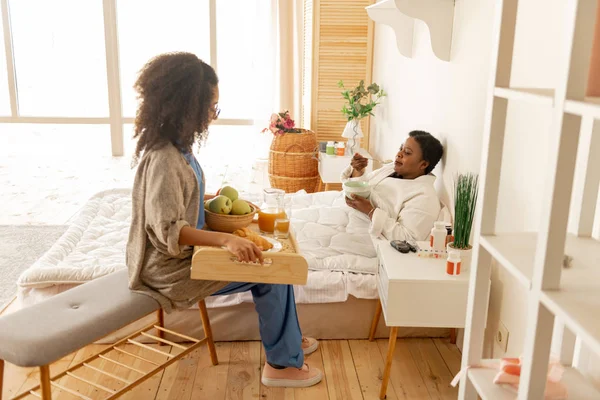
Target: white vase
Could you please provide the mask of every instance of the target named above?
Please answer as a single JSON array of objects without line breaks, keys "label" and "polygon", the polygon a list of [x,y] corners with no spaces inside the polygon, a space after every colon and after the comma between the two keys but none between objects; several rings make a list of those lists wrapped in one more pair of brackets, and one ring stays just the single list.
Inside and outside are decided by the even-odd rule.
[{"label": "white vase", "polygon": [[360,124],[359,120],[354,119],[347,122],[343,132],[342,137],[346,138],[348,139],[346,147],[346,154],[352,156],[357,152],[360,147],[361,138],[364,137]]},{"label": "white vase", "polygon": [[471,246],[467,249],[457,249],[451,246],[455,243],[451,242],[447,244],[447,248],[446,249],[448,253],[451,251],[455,251],[459,252],[461,260],[461,273],[469,271],[472,259],[472,246]]}]

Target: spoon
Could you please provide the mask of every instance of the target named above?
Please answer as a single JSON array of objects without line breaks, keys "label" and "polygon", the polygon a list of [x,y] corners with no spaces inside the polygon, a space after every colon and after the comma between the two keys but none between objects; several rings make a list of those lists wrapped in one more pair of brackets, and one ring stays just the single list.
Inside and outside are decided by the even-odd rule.
[{"label": "spoon", "polygon": [[393,160],[389,159],[382,160],[373,158],[366,158],[369,160],[381,162],[383,164],[388,164],[393,162]]}]

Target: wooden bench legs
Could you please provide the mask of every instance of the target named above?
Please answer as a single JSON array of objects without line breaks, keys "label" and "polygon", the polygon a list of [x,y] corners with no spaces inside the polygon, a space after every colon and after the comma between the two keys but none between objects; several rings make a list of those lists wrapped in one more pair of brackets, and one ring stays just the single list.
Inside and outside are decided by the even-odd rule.
[{"label": "wooden bench legs", "polygon": [[40,367],[40,382],[41,396],[42,400],[51,400],[51,388],[50,373],[49,366],[45,365]]},{"label": "wooden bench legs", "polygon": [[210,354],[212,364],[215,366],[218,365],[218,359],[213,339],[212,331],[205,302],[206,301],[202,300],[198,303],[201,316],[205,337],[207,340],[208,349]]},{"label": "wooden bench legs", "polygon": [[[99,388],[109,393],[105,400],[112,400],[118,398],[130,390],[136,387],[153,375],[181,359],[202,345],[207,344],[213,366],[218,365],[218,360],[205,301],[203,300],[198,303],[205,337],[201,340],[164,328],[164,315],[162,310],[158,310],[156,314],[156,322],[149,325],[124,338],[101,352],[88,358],[51,378],[49,365],[40,367],[40,385],[25,391],[13,399],[21,399],[31,394],[43,400],[51,400],[51,390],[53,386],[72,395],[81,399],[90,399],[84,395],[56,382],[63,376],[69,376],[93,387]],[[83,378],[76,370],[87,368],[126,384],[114,389]],[[109,372],[103,370],[100,366],[91,364],[95,359],[100,359],[127,369],[137,374],[133,379],[125,379]],[[120,347],[125,344],[134,345],[144,350],[162,354],[168,359],[164,362],[160,363],[149,360],[141,355],[132,353]],[[154,348],[134,339],[138,337],[153,338],[158,344],[169,345],[180,350],[178,354],[173,352],[169,353]],[[144,366],[140,368],[131,366],[124,361],[115,358],[123,354],[144,362]],[[188,346],[165,339],[166,333],[193,343]],[[0,359],[0,400],[2,400],[3,379],[5,362]],[[157,332],[155,337],[153,330]]]},{"label": "wooden bench legs", "polygon": [[[161,307],[157,312],[157,325],[163,328],[164,328],[164,312]],[[160,339],[164,339],[164,332],[160,330],[157,330],[158,336]],[[166,345],[164,342],[158,341],[158,345],[162,346]]]},{"label": "wooden bench legs", "polygon": [[[218,359],[212,333],[212,331],[205,302],[205,300],[198,301],[198,304],[204,333],[207,340],[207,344],[212,363],[214,366],[218,365]],[[164,312],[161,308],[157,312],[157,325],[162,328],[164,328]],[[160,339],[164,339],[164,331],[158,329],[158,336]],[[161,341],[157,341],[160,346],[168,344],[167,342]]]}]

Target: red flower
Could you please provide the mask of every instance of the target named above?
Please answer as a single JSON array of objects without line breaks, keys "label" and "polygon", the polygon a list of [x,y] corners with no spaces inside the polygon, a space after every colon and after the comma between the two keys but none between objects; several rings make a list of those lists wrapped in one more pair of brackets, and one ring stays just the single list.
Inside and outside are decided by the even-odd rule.
[{"label": "red flower", "polygon": [[290,130],[288,129],[293,129],[295,126],[295,121],[290,118],[289,118],[285,120],[284,124],[284,128]]},{"label": "red flower", "polygon": [[276,135],[281,135],[292,132],[294,133],[299,132],[295,128],[295,122],[290,116],[288,110],[282,112],[271,115],[269,123],[269,127],[262,130],[262,132],[270,131]]}]

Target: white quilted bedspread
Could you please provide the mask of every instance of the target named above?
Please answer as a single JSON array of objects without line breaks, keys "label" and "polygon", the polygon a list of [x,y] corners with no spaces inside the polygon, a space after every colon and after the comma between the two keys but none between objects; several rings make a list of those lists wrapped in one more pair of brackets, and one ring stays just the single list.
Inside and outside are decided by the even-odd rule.
[{"label": "white quilted bedspread", "polygon": [[297,193],[292,197],[293,201],[292,221],[297,240],[302,253],[308,261],[310,269],[375,274],[376,270],[376,252],[372,244],[371,238],[368,232],[369,224],[368,218],[346,206],[342,193],[336,192],[323,192],[314,194]]},{"label": "white quilted bedspread", "polygon": [[[301,251],[308,261],[310,270],[308,284],[297,289],[298,302],[316,302],[345,301],[349,293],[360,298],[376,298],[376,288],[372,275],[376,271],[375,252],[368,234],[368,220],[345,206],[342,193],[334,192],[311,194],[300,192],[292,196],[293,202],[292,222]],[[33,291],[60,285],[76,285],[105,275],[125,267],[125,250],[131,218],[131,193],[129,189],[116,189],[98,193],[88,201],[66,232],[45,255],[21,275],[17,283],[21,300]],[[252,300],[248,293],[213,299],[213,306],[224,306]]]}]

